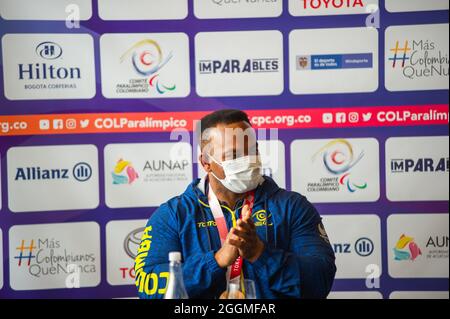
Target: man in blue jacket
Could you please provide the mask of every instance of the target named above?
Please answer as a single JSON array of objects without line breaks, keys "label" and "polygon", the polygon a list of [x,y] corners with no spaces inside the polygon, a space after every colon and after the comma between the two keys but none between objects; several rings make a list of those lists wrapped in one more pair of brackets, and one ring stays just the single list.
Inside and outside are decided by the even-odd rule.
[{"label": "man in blue jacket", "polygon": [[166,291],[169,273],[168,258],[169,252],[177,251],[183,253],[183,273],[186,289],[190,298],[218,298],[225,295],[230,283],[242,282],[244,278],[255,281],[257,297],[262,299],[283,298],[326,298],[332,286],[336,270],[334,254],[317,210],[300,194],[282,189],[270,178],[261,175],[261,166],[255,133],[246,114],[238,110],[221,110],[204,117],[197,132],[201,141],[200,162],[207,174],[205,178],[194,181],[183,194],[161,205],[150,218],[144,232],[135,263],[136,284],[140,298],[163,298]]}]

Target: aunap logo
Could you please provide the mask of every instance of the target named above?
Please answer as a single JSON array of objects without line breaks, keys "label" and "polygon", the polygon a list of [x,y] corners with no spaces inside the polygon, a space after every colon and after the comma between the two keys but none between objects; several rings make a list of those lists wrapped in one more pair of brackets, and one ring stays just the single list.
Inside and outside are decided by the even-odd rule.
[{"label": "aunap logo", "polygon": [[449,270],[449,220],[448,213],[442,214],[413,214],[391,215],[388,219],[388,246],[391,250],[390,257],[388,262],[390,275],[394,278],[448,278]]},{"label": "aunap logo", "polygon": [[113,178],[113,184],[120,185],[127,184],[131,185],[132,184],[139,178],[139,174],[136,171],[131,162],[121,159],[120,159],[115,166],[113,172],[111,173]]},{"label": "aunap logo", "polygon": [[[105,147],[105,168],[106,200],[107,206],[111,208],[159,206],[166,198],[176,196],[183,192],[193,179],[192,162],[192,146],[185,143],[149,143],[147,144],[110,144]],[[149,192],[153,195],[148,196]]]},{"label": "aunap logo", "polygon": [[393,250],[394,252],[395,260],[402,261],[407,260],[414,261],[422,254],[421,250],[417,244],[415,243],[414,238],[407,236],[404,234],[402,234]]}]

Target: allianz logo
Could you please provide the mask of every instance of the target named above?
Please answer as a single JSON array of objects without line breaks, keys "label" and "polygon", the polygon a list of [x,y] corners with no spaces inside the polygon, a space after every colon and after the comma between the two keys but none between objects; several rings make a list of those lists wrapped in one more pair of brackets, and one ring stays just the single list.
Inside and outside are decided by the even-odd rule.
[{"label": "allianz logo", "polygon": [[51,180],[69,180],[73,178],[77,181],[81,182],[85,182],[89,180],[92,176],[92,168],[89,164],[84,162],[76,163],[72,168],[58,168],[46,169],[39,167],[18,167],[16,170],[15,181],[28,181]]},{"label": "allianz logo", "polygon": [[360,256],[363,257],[367,257],[371,255],[373,253],[374,249],[374,244],[372,240],[368,238],[365,237],[357,239],[354,244],[352,243],[336,243],[332,244],[333,249],[336,255],[337,254],[351,254],[354,252]]}]

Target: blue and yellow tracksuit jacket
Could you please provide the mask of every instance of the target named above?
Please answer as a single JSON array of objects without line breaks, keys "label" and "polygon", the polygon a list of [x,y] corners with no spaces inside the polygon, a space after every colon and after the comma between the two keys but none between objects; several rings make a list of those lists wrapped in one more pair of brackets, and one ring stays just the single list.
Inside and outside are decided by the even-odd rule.
[{"label": "blue and yellow tracksuit jacket", "polygon": [[[265,176],[265,181],[256,189],[253,216],[258,235],[265,244],[265,251],[255,263],[244,261],[243,271],[245,278],[255,280],[258,299],[286,298],[325,298],[331,289],[336,271],[334,253],[330,245],[319,215],[315,208],[301,194],[280,189],[271,178]],[[181,196],[176,197],[159,207],[150,218],[144,232],[135,262],[136,284],[140,298],[162,298],[165,292],[169,273],[168,254],[173,251],[181,251],[183,256],[183,273],[186,289],[190,298],[217,298],[226,288],[226,270],[220,268],[215,260],[214,255],[221,247],[220,237],[209,205],[203,181],[198,180],[193,182]],[[229,230],[239,218],[242,206],[242,201],[234,210],[222,205]]]}]

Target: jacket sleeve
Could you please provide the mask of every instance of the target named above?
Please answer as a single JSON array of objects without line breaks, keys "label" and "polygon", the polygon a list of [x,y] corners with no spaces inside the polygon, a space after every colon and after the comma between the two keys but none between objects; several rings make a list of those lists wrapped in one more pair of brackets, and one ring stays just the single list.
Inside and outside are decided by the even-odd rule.
[{"label": "jacket sleeve", "polygon": [[267,247],[258,260],[253,264],[257,275],[262,278],[268,278],[265,282],[272,291],[280,298],[326,298],[330,292],[336,272],[335,257],[322,223],[321,218],[316,209],[302,196],[297,196],[293,203],[288,208],[292,214],[291,226],[289,251]]},{"label": "jacket sleeve", "polygon": [[[169,269],[168,258],[169,252],[177,251],[182,252],[186,251],[179,240],[178,221],[174,212],[168,204],[163,204],[151,217],[148,222],[142,237],[135,262],[135,283],[137,287],[139,298],[144,299],[159,299],[163,298],[167,287],[169,275]],[[214,251],[206,253],[198,253],[187,256],[183,256],[183,275],[186,289],[190,298],[195,298],[200,295],[204,295],[206,290],[210,289],[214,282],[225,276],[225,272],[218,265],[214,257]]]}]

